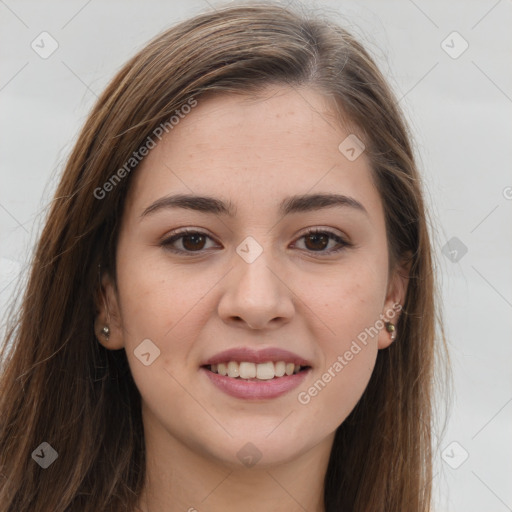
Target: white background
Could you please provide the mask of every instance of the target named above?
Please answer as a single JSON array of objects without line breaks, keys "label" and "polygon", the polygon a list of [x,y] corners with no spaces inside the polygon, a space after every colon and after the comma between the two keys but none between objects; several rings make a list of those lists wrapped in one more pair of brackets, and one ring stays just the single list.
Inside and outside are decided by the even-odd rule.
[{"label": "white background", "polygon": [[[446,434],[439,442],[435,475],[436,512],[504,512],[512,509],[512,335],[512,238],[511,227],[512,207],[512,134],[512,4],[510,0],[470,1],[383,0],[351,2],[339,0],[307,3],[312,6],[327,7],[344,26],[358,35],[393,85],[413,130],[434,221],[434,240],[445,307],[446,326],[453,363],[455,391]],[[19,276],[24,273],[45,212],[65,160],[88,113],[99,94],[121,65],[157,33],[184,18],[220,5],[213,1],[45,1],[0,0],[0,176],[0,303],[2,318]],[[45,60],[30,47],[45,30],[58,42],[58,49]],[[450,238],[457,237],[467,248],[467,253],[455,263],[440,251]],[[470,47],[455,60],[443,50],[442,41],[457,53],[465,42],[452,31],[457,31]],[[450,467],[462,459],[465,450],[470,456],[456,469]]]}]

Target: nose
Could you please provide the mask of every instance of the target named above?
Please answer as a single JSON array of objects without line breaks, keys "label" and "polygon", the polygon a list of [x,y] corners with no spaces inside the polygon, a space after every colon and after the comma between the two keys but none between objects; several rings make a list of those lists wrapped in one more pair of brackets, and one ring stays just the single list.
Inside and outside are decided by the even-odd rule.
[{"label": "nose", "polygon": [[218,314],[222,320],[235,326],[262,330],[275,329],[289,322],[293,315],[295,310],[290,280],[267,255],[266,250],[252,263],[248,263],[236,254],[234,264],[236,268],[229,272],[224,281],[224,291],[218,305]]}]

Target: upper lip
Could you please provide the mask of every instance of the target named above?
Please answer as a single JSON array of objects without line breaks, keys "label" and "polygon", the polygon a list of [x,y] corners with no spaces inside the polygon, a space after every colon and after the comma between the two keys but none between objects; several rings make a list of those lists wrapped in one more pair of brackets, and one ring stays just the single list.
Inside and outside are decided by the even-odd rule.
[{"label": "upper lip", "polygon": [[302,366],[311,366],[310,362],[296,354],[287,350],[273,347],[265,348],[257,350],[247,347],[240,347],[226,350],[218,353],[201,364],[203,366],[225,363],[230,361],[243,362],[264,363],[270,361],[275,362],[282,361]]}]

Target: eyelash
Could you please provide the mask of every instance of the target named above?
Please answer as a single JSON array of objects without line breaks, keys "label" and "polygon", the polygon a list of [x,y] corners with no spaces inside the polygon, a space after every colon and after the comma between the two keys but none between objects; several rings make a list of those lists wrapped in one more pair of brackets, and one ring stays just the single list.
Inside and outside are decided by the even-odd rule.
[{"label": "eyelash", "polygon": [[[313,234],[324,234],[329,236],[329,238],[335,240],[341,246],[336,249],[331,249],[327,251],[311,251],[305,250],[312,254],[317,254],[321,257],[324,255],[329,255],[340,252],[348,248],[353,246],[353,244],[347,241],[335,233],[329,230],[316,228],[308,231],[300,236],[298,240]],[[160,244],[162,246],[167,250],[174,253],[191,255],[204,253],[205,249],[197,251],[190,251],[172,248],[171,245],[176,241],[190,235],[201,235],[206,237],[212,239],[208,234],[200,231],[188,229],[185,229],[163,240]]]}]

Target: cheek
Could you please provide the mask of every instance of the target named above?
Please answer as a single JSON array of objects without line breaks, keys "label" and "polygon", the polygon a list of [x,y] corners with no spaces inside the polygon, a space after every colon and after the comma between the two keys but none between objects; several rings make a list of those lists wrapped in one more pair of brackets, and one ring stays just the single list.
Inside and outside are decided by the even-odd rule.
[{"label": "cheek", "polygon": [[130,258],[120,258],[118,268],[119,293],[124,332],[127,338],[124,342],[133,343],[138,339],[151,338],[162,341],[169,336],[179,336],[182,329],[178,328],[189,313],[196,310],[206,292],[216,282],[212,277],[210,285],[209,275],[199,280],[196,273],[170,266],[163,257],[157,260],[149,254],[138,258],[136,253],[132,250]]},{"label": "cheek", "polygon": [[383,286],[382,281],[375,272],[367,274],[347,274],[330,283],[328,287],[323,287],[322,296],[312,296],[312,302],[323,305],[318,314],[329,329],[319,328],[316,338],[321,355],[322,363],[315,371],[307,386],[300,389],[297,395],[297,400],[304,412],[303,419],[313,429],[320,422],[325,432],[333,431],[344,421],[354,408],[364,392],[372,375],[378,351],[377,339],[380,325],[379,321],[383,299]]},{"label": "cheek", "polygon": [[378,334],[383,325],[380,317],[385,298],[386,286],[385,263],[360,259],[342,270],[337,269],[327,284],[321,287],[311,287],[310,304],[328,329],[322,329],[323,335],[316,338],[322,353],[322,365],[315,373],[315,379],[310,387],[301,389],[302,395],[298,395],[298,402],[311,409],[311,416],[323,417],[335,427],[346,418],[362,395],[371,377],[378,351]]},{"label": "cheek", "polygon": [[332,334],[328,352],[344,350],[349,348],[351,341],[357,338],[360,333],[365,332],[373,326],[380,317],[385,300],[387,279],[385,266],[386,262],[383,263],[362,258],[355,258],[343,266],[334,270],[324,284],[315,288],[314,283],[309,286],[311,303]]},{"label": "cheek", "polygon": [[[180,404],[183,390],[177,382],[183,382],[197,371],[197,360],[192,357],[194,341],[200,338],[205,325],[212,314],[212,306],[208,299],[208,292],[213,291],[221,276],[211,272],[200,272],[192,265],[183,265],[182,269],[151,251],[137,253],[136,249],[125,253],[131,257],[120,257],[118,261],[118,278],[124,345],[133,377],[142,395],[146,400],[161,399],[154,396],[156,390],[165,390],[167,404],[162,410],[168,410],[170,397],[175,397]],[[146,367],[138,356],[149,351],[153,360],[153,352],[158,356]],[[143,341],[147,344],[148,350],[141,350]],[[150,339],[151,343],[144,341]]]},{"label": "cheek", "polygon": [[[133,250],[128,258],[120,257],[117,272],[124,345],[133,378],[144,400],[151,404],[152,411],[168,411],[171,403],[174,407],[182,407],[184,399],[183,389],[180,384],[191,370],[187,365],[190,348],[190,341],[199,337],[204,319],[205,311],[203,298],[207,290],[218,280],[212,278],[208,287],[209,277],[205,275],[202,280],[190,273],[170,268],[168,263],[158,262],[149,257],[139,257]],[[149,353],[150,364],[145,365],[142,354]]]},{"label": "cheek", "polygon": [[319,429],[325,434],[334,431],[351,413],[363,394],[371,377],[375,363],[377,352],[375,345],[361,345],[358,347],[354,346],[346,351],[338,350],[336,358],[329,361],[324,368],[320,370],[311,381],[309,386],[300,389],[297,395],[298,406],[304,428],[308,425],[312,432]]}]

